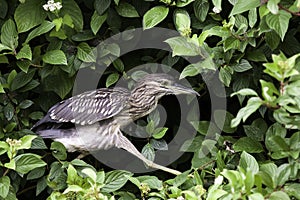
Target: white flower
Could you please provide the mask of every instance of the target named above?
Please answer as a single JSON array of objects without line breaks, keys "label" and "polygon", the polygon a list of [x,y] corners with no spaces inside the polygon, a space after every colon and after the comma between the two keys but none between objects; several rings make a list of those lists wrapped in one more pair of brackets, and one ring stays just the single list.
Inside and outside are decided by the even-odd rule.
[{"label": "white flower", "polygon": [[46,3],[48,4],[44,4],[43,7],[44,10],[54,12],[52,11],[59,10],[62,8],[61,2],[54,2],[54,0],[50,0]]},{"label": "white flower", "polygon": [[221,12],[221,9],[220,9],[216,7],[214,7],[212,11],[217,14]]}]

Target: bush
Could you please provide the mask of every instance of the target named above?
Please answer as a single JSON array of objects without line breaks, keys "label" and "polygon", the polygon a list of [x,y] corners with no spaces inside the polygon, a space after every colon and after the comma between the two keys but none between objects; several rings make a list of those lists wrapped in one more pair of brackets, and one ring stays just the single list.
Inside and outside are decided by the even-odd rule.
[{"label": "bush", "polygon": [[[143,1],[95,0],[91,1],[73,0],[50,1],[30,0],[9,1],[0,0],[0,25],[1,29],[0,46],[0,158],[0,199],[127,199],[188,199],[300,199],[299,191],[300,115],[300,99],[298,93],[300,89],[300,54],[299,31],[300,1],[282,0],[259,1],[227,0],[179,0]],[[113,85],[120,79],[129,81],[129,86],[146,71],[154,72],[166,70],[153,63],[162,63],[180,72],[180,79],[187,78],[192,85],[202,96],[198,99],[201,112],[200,120],[188,122],[192,125],[183,132],[189,135],[191,128],[197,131],[195,137],[182,143],[181,150],[185,153],[171,166],[185,172],[175,177],[159,171],[140,175],[124,170],[114,170],[99,163],[91,156],[80,160],[75,158],[77,154],[68,153],[62,144],[45,140],[37,136],[30,129],[35,122],[43,117],[46,111],[57,102],[72,95],[72,91],[79,69],[86,70],[101,78],[99,87],[108,87]],[[155,158],[155,149],[165,149],[179,125],[178,114],[170,116],[164,128],[159,126],[160,116],[156,110],[148,117],[137,122],[144,125],[147,138],[135,143],[148,158]],[[165,41],[171,51],[164,49],[145,49],[122,54],[122,46],[117,43],[106,44],[100,42],[105,41],[118,33],[122,40],[133,43],[134,29],[141,28],[146,32],[159,27],[177,31],[177,35],[164,35]],[[212,98],[220,99],[228,108],[212,108]],[[167,107],[174,105],[174,99],[170,98],[161,101]],[[188,113],[182,113],[182,117],[189,120],[194,113],[192,108]],[[132,73],[131,68],[147,63],[146,67]],[[220,92],[216,86],[219,81],[225,92]],[[85,85],[75,86],[83,90]]]}]

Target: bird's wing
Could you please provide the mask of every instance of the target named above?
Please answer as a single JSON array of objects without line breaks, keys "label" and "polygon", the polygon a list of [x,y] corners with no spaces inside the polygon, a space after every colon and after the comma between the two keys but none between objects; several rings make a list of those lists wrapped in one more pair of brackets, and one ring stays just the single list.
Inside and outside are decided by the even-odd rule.
[{"label": "bird's wing", "polygon": [[107,88],[103,88],[93,91],[89,91],[72,97],[61,102],[53,106],[48,112],[46,116],[50,117],[49,122],[70,122],[76,124],[85,125],[94,123],[114,116],[118,114],[122,110],[126,107],[128,99],[129,93],[127,89],[121,88],[115,88],[111,89]]}]

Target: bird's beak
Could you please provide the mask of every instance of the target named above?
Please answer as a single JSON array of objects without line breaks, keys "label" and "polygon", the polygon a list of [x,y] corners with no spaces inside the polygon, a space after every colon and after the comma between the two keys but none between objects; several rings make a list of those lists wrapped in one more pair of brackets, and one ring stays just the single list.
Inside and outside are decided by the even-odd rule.
[{"label": "bird's beak", "polygon": [[195,95],[200,96],[198,92],[197,92],[191,88],[186,87],[182,85],[176,83],[169,89],[171,89],[173,94],[177,95],[182,94],[193,94]]}]

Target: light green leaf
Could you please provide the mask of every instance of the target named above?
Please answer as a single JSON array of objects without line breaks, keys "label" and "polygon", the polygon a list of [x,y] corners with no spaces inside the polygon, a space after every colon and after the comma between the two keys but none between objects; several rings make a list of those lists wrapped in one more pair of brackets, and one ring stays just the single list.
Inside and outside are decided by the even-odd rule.
[{"label": "light green leaf", "polygon": [[260,6],[261,3],[260,0],[253,0],[249,1],[239,0],[234,4],[234,6],[230,14],[230,16],[236,15],[237,14],[242,13],[249,10],[253,9],[259,6]]},{"label": "light green leaf", "polygon": [[6,198],[9,192],[10,182],[10,180],[8,176],[2,176],[4,177],[0,177],[0,198],[1,196],[4,200]]},{"label": "light green leaf", "polygon": [[283,42],[283,40],[284,38],[288,28],[289,24],[289,19],[291,18],[291,14],[283,10],[279,10],[278,14],[277,15],[269,14],[266,17],[266,21],[269,27],[273,29],[280,37]]},{"label": "light green leaf", "polygon": [[61,50],[50,50],[52,51],[47,51],[43,56],[43,61],[46,63],[54,65],[67,65],[67,61],[65,53]]},{"label": "light green leaf", "polygon": [[30,42],[29,41],[36,37],[46,33],[50,31],[55,25],[51,22],[48,21],[44,21],[40,26],[32,30],[28,35],[24,43],[26,44]]},{"label": "light green leaf", "polygon": [[17,54],[16,57],[18,60],[21,59],[25,59],[32,60],[32,52],[30,47],[27,43],[25,46],[23,46]]},{"label": "light green leaf", "polygon": [[111,171],[106,174],[105,183],[104,188],[103,186],[102,191],[108,193],[113,192],[121,188],[125,185],[128,180],[128,178],[132,176],[133,174],[130,172],[122,170],[113,170],[115,171]]},{"label": "light green leaf", "polygon": [[159,128],[156,130],[155,131],[153,135],[152,134],[153,138],[158,139],[160,139],[164,136],[168,129],[167,127],[162,127],[164,128]]},{"label": "light green leaf", "polygon": [[241,62],[233,66],[233,70],[237,72],[244,72],[253,68],[249,62],[247,60],[243,59],[240,61]]},{"label": "light green leaf", "polygon": [[84,168],[83,170],[82,168],[82,173],[86,174],[86,175],[92,179],[94,183],[96,183],[97,175],[95,171],[93,169],[89,168]]},{"label": "light green leaf", "polygon": [[267,5],[268,10],[273,14],[275,15],[278,14],[279,9],[278,2],[279,4],[280,0],[268,0]]},{"label": "light green leaf", "polygon": [[187,40],[188,39],[180,36],[178,37],[173,37],[166,40],[165,42],[169,44],[173,50],[172,55],[173,56],[179,55],[180,56],[191,56],[202,55],[200,47],[193,43]]},{"label": "light green leaf", "polygon": [[239,110],[238,114],[237,114],[236,118],[234,118],[231,122],[231,127],[235,127],[239,124],[242,119],[244,123],[245,122],[247,118],[259,108],[263,103],[263,101],[258,97],[251,97],[248,101],[246,106]]},{"label": "light green leaf", "polygon": [[107,13],[106,13],[102,15],[100,15],[95,11],[91,19],[90,25],[93,33],[94,33],[95,36],[99,30],[104,22],[106,21],[107,17]]},{"label": "light green leaf", "polygon": [[231,98],[232,97],[236,95],[251,96],[258,96],[257,92],[252,89],[248,88],[243,88],[245,89],[242,89],[237,92],[231,94]]},{"label": "light green leaf", "polygon": [[46,11],[44,11],[42,6],[45,2],[38,0],[32,0],[28,1],[24,2],[26,3],[19,4],[19,5],[15,11],[14,16],[17,26],[18,32],[20,33],[25,32],[38,25],[42,23],[46,17],[47,16]]},{"label": "light green leaf", "polygon": [[143,17],[143,29],[147,29],[151,28],[155,26],[165,19],[167,17],[169,10],[169,8],[164,6],[156,6],[147,11]]},{"label": "light green leaf", "polygon": [[174,15],[173,17],[175,26],[178,32],[183,36],[189,36],[191,34],[191,30],[190,28],[191,24],[191,20],[189,15],[187,11],[183,9],[177,9],[176,11],[175,9]]},{"label": "light green leaf", "polygon": [[255,158],[251,155],[244,151],[243,151],[241,155],[240,161],[239,162],[239,166],[243,168],[246,171],[250,171],[254,174],[258,173],[259,169],[259,166]]},{"label": "light green leaf", "polygon": [[289,196],[284,192],[282,191],[276,191],[272,193],[271,194],[268,199],[271,200],[290,200]]},{"label": "light green leaf", "polygon": [[32,170],[36,168],[45,166],[46,164],[41,158],[41,156],[35,154],[29,153],[24,153],[26,154],[17,155],[19,156],[15,157],[16,165],[16,171],[22,174],[25,174]]},{"label": "light green leaf", "polygon": [[125,17],[133,18],[135,17],[139,17],[139,15],[135,8],[135,7],[130,4],[126,2],[121,2],[117,7],[116,5],[116,10],[120,16]]},{"label": "light green leaf", "polygon": [[21,140],[21,145],[16,148],[17,150],[24,149],[30,149],[32,141],[38,136],[35,135],[27,135],[23,136],[20,140]]},{"label": "light green leaf", "polygon": [[114,73],[110,74],[107,78],[106,83],[106,87],[108,87],[112,85],[118,81],[119,79],[119,74],[117,73]]}]

